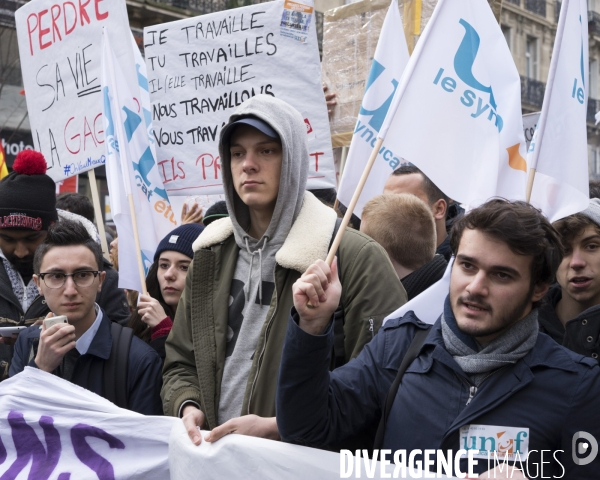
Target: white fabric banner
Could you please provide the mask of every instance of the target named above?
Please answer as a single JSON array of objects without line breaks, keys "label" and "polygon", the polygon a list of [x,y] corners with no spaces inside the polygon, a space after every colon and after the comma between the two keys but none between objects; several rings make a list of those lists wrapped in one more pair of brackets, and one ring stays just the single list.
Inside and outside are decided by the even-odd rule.
[{"label": "white fabric banner", "polygon": [[148,69],[149,87],[160,171],[169,195],[206,195],[223,193],[218,143],[221,129],[238,105],[256,94],[269,94],[285,100],[303,115],[306,123],[310,158],[308,189],[336,187],[336,182],[327,110],[321,83],[321,71],[316,32],[316,23],[312,1],[277,0],[144,28],[145,57]]},{"label": "white fabric banner", "polygon": [[119,479],[164,480],[169,478],[168,459],[169,433],[174,423],[180,423],[179,419],[171,417],[146,416],[119,408],[104,398],[53,375],[27,366],[24,371],[0,384],[0,477],[15,480],[33,479],[38,480],[109,480]]},{"label": "white fabric banner", "polygon": [[[0,384],[0,477],[13,480],[168,480],[221,480],[225,479],[274,480],[339,479],[342,472],[351,470],[355,460],[337,453],[252,437],[231,434],[214,443],[203,442],[200,446],[193,446],[181,420],[173,417],[147,416],[119,408],[104,398],[53,375],[27,366],[24,371]],[[386,476],[382,476],[381,463],[359,458],[363,475],[370,469],[373,473],[369,478],[390,478],[395,465],[384,465]],[[423,472],[408,468],[405,475],[394,478],[424,478]]]},{"label": "white fabric banner", "polygon": [[476,206],[497,195],[510,199],[524,199],[526,186],[525,144],[521,111],[520,78],[503,34],[487,2],[479,0],[440,0],[407,65],[379,135],[387,149],[418,166],[448,196],[471,207]]},{"label": "white fabric banner", "polygon": [[[392,100],[409,57],[402,21],[399,11],[397,0],[392,0],[384,21],[367,82],[366,87],[338,192],[338,197],[341,203],[348,206],[375,145],[376,139]],[[401,159],[384,142],[353,213],[360,218],[365,204],[372,198],[383,193],[385,182],[391,174],[401,164]]]},{"label": "white fabric banner", "polygon": [[588,37],[587,0],[563,0],[551,62],[550,71],[539,122],[528,152],[528,163],[531,168],[537,168],[531,198],[531,203],[542,210],[551,222],[586,209],[589,202],[589,187],[586,120],[588,93]]},{"label": "white fabric banner", "polygon": [[44,154],[48,165],[48,175],[57,181],[105,164],[103,106],[101,87],[102,27],[109,24],[114,33],[115,55],[123,61],[133,65],[133,59],[129,45],[130,30],[125,0],[97,0],[78,3],[74,1],[35,0],[26,4],[15,12],[15,17],[22,73],[29,117],[35,149]]},{"label": "white fabric banner", "polygon": [[[113,30],[106,29],[103,50],[102,88],[105,100],[104,116],[106,123],[106,167],[112,214],[119,234],[119,287],[143,292],[139,271],[134,236],[134,230],[128,197],[132,193],[135,208],[141,253],[146,273],[153,261],[154,254],[160,240],[178,225],[159,173],[153,148],[151,118],[144,64],[138,49],[137,54],[136,70],[120,63],[114,52]],[[127,43],[132,52],[137,48],[130,33]],[[135,82],[127,81],[132,75]],[[135,84],[135,88],[130,88],[131,83]]]}]

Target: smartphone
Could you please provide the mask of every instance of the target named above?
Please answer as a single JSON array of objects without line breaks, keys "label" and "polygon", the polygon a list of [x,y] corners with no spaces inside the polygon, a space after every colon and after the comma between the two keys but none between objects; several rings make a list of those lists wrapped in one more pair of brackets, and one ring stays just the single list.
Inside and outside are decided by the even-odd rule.
[{"label": "smartphone", "polygon": [[62,315],[60,316],[56,316],[44,319],[43,323],[44,323],[46,330],[56,324],[61,324],[63,323],[68,324],[68,320],[66,316]]}]

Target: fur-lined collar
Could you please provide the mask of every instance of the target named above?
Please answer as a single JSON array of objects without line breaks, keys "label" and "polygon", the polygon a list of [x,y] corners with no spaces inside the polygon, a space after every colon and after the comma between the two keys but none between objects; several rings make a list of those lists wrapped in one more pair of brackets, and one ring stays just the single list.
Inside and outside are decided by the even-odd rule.
[{"label": "fur-lined collar", "polygon": [[[303,200],[303,204],[299,214],[282,246],[276,254],[275,258],[277,263],[284,268],[295,270],[302,273],[317,259],[325,259],[330,245],[337,217],[334,210],[324,205],[311,192],[306,192]],[[193,244],[194,251],[211,246],[224,241],[233,234],[233,225],[229,217],[213,221],[200,235]]]}]

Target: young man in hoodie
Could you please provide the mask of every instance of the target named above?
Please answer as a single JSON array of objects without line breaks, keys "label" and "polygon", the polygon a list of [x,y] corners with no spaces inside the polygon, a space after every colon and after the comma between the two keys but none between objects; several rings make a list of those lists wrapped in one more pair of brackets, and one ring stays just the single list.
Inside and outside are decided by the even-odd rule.
[{"label": "young man in hoodie", "polygon": [[557,283],[551,287],[540,309],[539,321],[541,330],[549,335],[558,343],[578,353],[598,360],[600,353],[600,199],[595,198],[590,200],[588,208],[582,212],[563,218],[553,224],[560,236],[565,250],[565,255],[558,269],[557,276]]},{"label": "young man in hoodie", "polygon": [[[276,383],[289,312],[293,304],[292,286],[311,263],[326,256],[338,221],[335,212],[306,191],[309,159],[305,125],[302,116],[284,101],[260,94],[241,105],[221,132],[220,151],[227,207],[230,216],[211,223],[194,243],[194,256],[171,334],[167,340],[162,395],[165,414],[182,417],[191,439],[197,445],[202,439],[197,427],[212,431],[205,440],[212,441],[232,432],[269,438],[279,438],[275,415]],[[406,301],[406,294],[384,250],[367,236],[349,229],[345,234],[338,253],[342,283],[345,287],[340,303],[333,368],[358,355],[364,345],[372,339],[385,317]]]}]

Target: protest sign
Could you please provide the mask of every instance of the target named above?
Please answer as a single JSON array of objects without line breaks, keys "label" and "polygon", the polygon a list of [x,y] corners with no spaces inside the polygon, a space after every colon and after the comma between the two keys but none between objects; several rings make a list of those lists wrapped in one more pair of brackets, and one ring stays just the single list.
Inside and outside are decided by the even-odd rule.
[{"label": "protest sign", "polygon": [[335,188],[335,175],[326,105],[320,81],[321,75],[313,6],[286,0],[279,0],[144,28],[144,40],[157,156],[164,185],[169,195],[209,195],[223,193],[218,143],[221,129],[238,105],[253,96],[263,94],[275,96],[288,102],[302,114],[306,122],[310,163],[308,188]]},{"label": "protest sign", "polygon": [[56,181],[89,170],[105,163],[104,148],[104,122],[102,118],[101,65],[102,27],[109,26],[115,37],[116,55],[133,66],[133,58],[130,47],[130,32],[125,0],[89,0],[84,2],[37,0],[28,3],[15,12],[15,17],[23,79],[31,128],[35,149],[43,153],[48,165],[48,174]]}]

